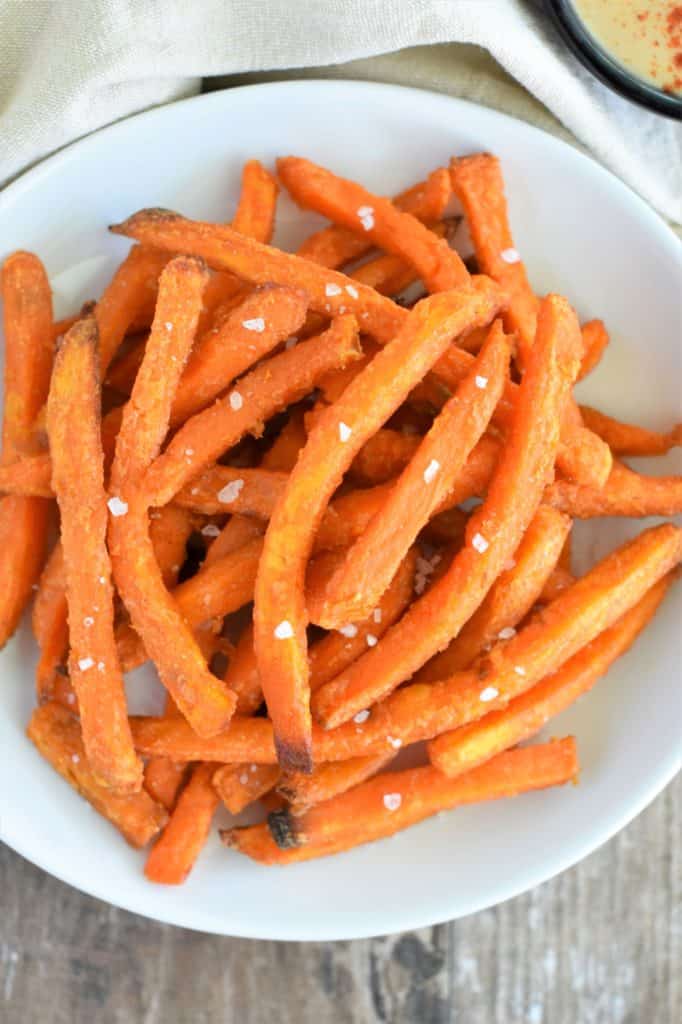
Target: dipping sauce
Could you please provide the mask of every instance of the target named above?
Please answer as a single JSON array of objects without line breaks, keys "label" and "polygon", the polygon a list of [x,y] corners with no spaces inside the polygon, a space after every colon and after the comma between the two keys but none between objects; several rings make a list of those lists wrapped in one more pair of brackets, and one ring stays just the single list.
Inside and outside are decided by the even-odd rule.
[{"label": "dipping sauce", "polygon": [[682,3],[674,0],[572,0],[575,10],[594,39],[608,54],[630,72],[667,93],[682,94]]}]

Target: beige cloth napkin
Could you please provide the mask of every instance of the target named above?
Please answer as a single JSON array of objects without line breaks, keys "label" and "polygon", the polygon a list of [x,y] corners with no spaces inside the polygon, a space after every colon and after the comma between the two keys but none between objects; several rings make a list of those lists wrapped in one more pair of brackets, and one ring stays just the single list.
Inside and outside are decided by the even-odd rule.
[{"label": "beige cloth napkin", "polygon": [[248,80],[297,76],[344,76],[402,83],[458,95],[507,112],[580,144],[614,171],[670,219],[682,222],[682,128],[615,96],[583,70],[560,43],[537,3],[521,0],[200,0],[30,0],[0,0],[0,186],[42,157],[94,129],[142,109],[199,92],[208,77],[230,75],[229,83],[248,73]]}]

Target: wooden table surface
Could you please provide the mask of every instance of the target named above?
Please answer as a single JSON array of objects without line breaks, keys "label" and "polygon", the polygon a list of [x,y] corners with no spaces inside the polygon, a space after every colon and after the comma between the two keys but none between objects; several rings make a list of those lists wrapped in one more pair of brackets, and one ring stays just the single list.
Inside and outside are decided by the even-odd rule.
[{"label": "wooden table surface", "polygon": [[682,802],[681,776],[637,820],[596,853],[549,883],[500,906],[450,924],[371,940],[310,944],[261,942],[215,937],[163,925],[108,906],[49,877],[6,848],[0,848],[0,1021],[4,1024],[311,1024],[592,1024],[677,1024],[682,1018],[682,872],[679,842]]}]

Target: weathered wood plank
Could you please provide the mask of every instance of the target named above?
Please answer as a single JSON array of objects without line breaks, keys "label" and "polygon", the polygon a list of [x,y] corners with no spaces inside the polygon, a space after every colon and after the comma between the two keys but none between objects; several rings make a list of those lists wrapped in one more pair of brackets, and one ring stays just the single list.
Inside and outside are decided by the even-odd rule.
[{"label": "weathered wood plank", "polygon": [[367,941],[320,944],[273,943],[217,938],[157,924],[84,896],[45,875],[4,847],[0,852],[0,1017],[4,1024],[138,1024],[242,1024],[321,1024],[555,1024],[673,1024],[682,1018],[682,987],[678,965],[682,962],[682,875],[679,846],[682,799],[682,779],[678,779],[628,829],[577,867],[540,888],[496,908],[448,925]]}]

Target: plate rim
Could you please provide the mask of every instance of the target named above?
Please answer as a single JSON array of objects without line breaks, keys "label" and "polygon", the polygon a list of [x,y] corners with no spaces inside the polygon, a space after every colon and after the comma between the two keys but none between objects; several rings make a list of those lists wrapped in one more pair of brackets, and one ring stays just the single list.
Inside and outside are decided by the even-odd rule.
[{"label": "plate rim", "polygon": [[[324,929],[287,927],[288,921],[276,920],[275,934],[256,927],[250,930],[243,921],[237,926],[227,921],[221,926],[202,923],[191,906],[185,907],[182,919],[174,911],[178,907],[160,907],[153,912],[140,908],[134,899],[116,899],[101,891],[102,887],[71,879],[68,872],[48,867],[38,851],[27,852],[21,838],[7,836],[0,816],[0,838],[12,850],[37,867],[61,882],[102,902],[158,922],[210,934],[270,941],[339,941],[374,937],[425,927],[462,918],[508,901],[559,875],[601,847],[644,810],[666,787],[682,768],[682,751],[676,758],[673,752],[636,801],[627,806],[595,841],[593,835],[575,843],[563,857],[558,856],[545,868],[540,867],[525,878],[522,888],[501,884],[485,898],[457,900],[462,909],[451,910],[444,895],[442,912],[420,914],[418,905],[383,911],[383,918],[390,917],[386,927],[347,925],[341,919],[334,928]],[[0,191],[0,219],[8,207],[37,185],[41,179],[54,173],[76,153],[97,145],[104,134],[115,135],[126,130],[129,122],[172,117],[175,109],[191,105],[221,105],[227,97],[237,102],[243,92],[308,92],[312,89],[320,90],[425,95],[438,103],[506,122],[521,130],[550,140],[553,145],[570,152],[571,158],[588,164],[611,188],[624,194],[628,202],[636,204],[640,216],[649,221],[652,230],[666,229],[660,239],[667,238],[671,255],[682,259],[682,241],[663,217],[629,186],[607,168],[576,146],[528,122],[490,107],[429,89],[356,79],[305,78],[270,81],[214,90],[141,111],[102,127],[64,146],[21,174]]]}]

